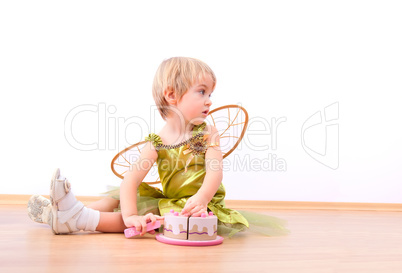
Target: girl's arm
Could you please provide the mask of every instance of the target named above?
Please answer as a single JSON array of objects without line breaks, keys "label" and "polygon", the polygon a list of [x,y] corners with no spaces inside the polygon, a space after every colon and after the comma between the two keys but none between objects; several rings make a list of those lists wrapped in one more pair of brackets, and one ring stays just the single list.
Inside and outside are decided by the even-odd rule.
[{"label": "girl's arm", "polygon": [[137,191],[138,187],[152,167],[158,156],[156,151],[151,142],[147,142],[140,155],[139,159],[132,165],[130,169],[125,175],[120,190],[120,203],[123,220],[127,227],[136,227],[137,231],[140,231],[142,235],[146,233],[146,226],[147,222],[154,222],[162,217],[155,216],[151,214],[148,214],[144,216],[138,216],[137,205]]},{"label": "girl's arm", "polygon": [[209,142],[211,144],[217,144],[217,146],[211,147],[208,148],[205,155],[205,160],[206,174],[203,183],[201,187],[195,195],[188,199],[187,203],[182,211],[182,214],[187,215],[200,216],[203,212],[207,212],[207,205],[212,199],[216,193],[221,183],[223,177],[222,166],[222,153],[220,147],[219,141],[220,141],[219,133],[214,126],[208,126],[207,128],[210,133]]}]

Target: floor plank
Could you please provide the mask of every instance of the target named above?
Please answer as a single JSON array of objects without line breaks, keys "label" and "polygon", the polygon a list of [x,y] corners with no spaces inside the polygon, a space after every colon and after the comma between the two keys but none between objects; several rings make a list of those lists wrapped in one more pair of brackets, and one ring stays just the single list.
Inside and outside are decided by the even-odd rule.
[{"label": "floor plank", "polygon": [[279,217],[288,221],[288,227],[291,231],[291,235],[279,237],[267,237],[246,233],[231,239],[225,239],[222,245],[207,247],[188,247],[167,245],[160,243],[151,235],[136,239],[126,239],[123,234],[80,233],[72,235],[53,235],[47,226],[32,222],[27,216],[25,206],[17,205],[0,205],[0,272],[86,272],[94,270],[98,273],[103,272],[134,272],[139,269],[148,272],[251,272],[296,272],[300,273],[353,272],[369,273],[374,272],[402,272],[402,216],[400,212],[295,210],[258,211],[265,214]]}]

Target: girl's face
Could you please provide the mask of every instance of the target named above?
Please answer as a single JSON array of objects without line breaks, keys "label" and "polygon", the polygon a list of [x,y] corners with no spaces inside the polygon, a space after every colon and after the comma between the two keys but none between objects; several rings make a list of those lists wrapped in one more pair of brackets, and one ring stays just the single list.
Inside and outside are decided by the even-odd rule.
[{"label": "girl's face", "polygon": [[197,125],[201,124],[204,121],[208,114],[212,103],[211,99],[211,95],[214,90],[213,82],[210,76],[207,76],[201,80],[197,82],[185,93],[181,99],[177,104],[177,107],[180,111],[184,118],[186,123],[188,122]]}]

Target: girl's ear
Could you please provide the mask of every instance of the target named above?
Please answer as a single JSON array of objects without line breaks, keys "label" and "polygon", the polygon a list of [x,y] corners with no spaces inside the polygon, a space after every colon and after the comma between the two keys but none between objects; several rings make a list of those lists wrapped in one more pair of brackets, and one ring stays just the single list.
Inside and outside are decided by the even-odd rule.
[{"label": "girl's ear", "polygon": [[173,89],[174,88],[168,87],[164,90],[163,94],[164,92],[164,97],[169,104],[174,105],[178,102],[177,101],[176,95]]}]

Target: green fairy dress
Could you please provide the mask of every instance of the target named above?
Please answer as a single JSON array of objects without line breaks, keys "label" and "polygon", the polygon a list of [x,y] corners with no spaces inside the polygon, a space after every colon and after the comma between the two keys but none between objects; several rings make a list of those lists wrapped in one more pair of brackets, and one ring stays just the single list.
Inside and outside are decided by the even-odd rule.
[{"label": "green fairy dress", "polygon": [[[193,127],[193,137],[188,140],[176,145],[164,145],[159,135],[152,133],[145,139],[151,141],[158,153],[158,157],[157,161],[159,177],[162,185],[162,190],[153,187],[144,182],[139,185],[138,192],[137,205],[138,213],[141,215],[151,212],[159,215],[163,215],[173,209],[176,211],[181,211],[190,197],[197,193],[203,182],[206,174],[205,165],[205,152],[209,145],[206,141],[204,135],[205,122]],[[208,210],[213,212],[218,217],[218,234],[231,236],[239,231],[249,228],[251,224],[253,230],[255,230],[266,235],[276,235],[285,233],[286,231],[281,220],[277,218],[245,211],[241,213],[235,210],[225,207],[224,196],[225,198],[225,189],[222,183],[213,198],[208,204]],[[115,194],[113,197],[119,199]]]}]

